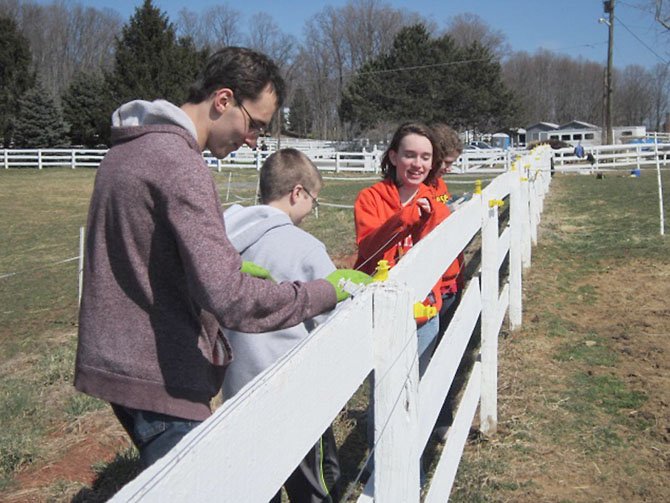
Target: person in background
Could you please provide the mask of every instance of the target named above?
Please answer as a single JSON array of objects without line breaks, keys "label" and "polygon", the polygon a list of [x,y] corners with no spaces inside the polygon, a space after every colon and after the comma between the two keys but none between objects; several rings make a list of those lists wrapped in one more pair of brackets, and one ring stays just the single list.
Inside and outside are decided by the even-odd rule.
[{"label": "person in background", "polygon": [[[201,153],[208,148],[216,158],[223,158],[245,144],[253,148],[285,97],[285,85],[277,67],[268,57],[246,48],[228,47],[213,53],[190,89],[186,103],[180,106],[164,101],[132,101],[121,106],[112,116],[112,146],[98,168],[88,216],[74,386],[80,391],[107,401],[139,451],[144,468],[166,454],[180,439],[210,415],[210,400],[221,388],[224,371],[231,358],[230,348],[218,326],[257,333],[292,326],[334,308],[347,294],[337,287],[338,278],[276,284],[244,273],[242,260],[226,236],[217,187]],[[265,274],[257,267],[247,268],[255,274]]]},{"label": "person in background", "polygon": [[[234,205],[224,213],[226,228],[232,244],[243,258],[267,269],[276,281],[308,281],[325,277],[336,269],[322,242],[298,227],[318,204],[318,196],[322,186],[322,178],[315,165],[304,154],[294,149],[282,149],[270,155],[260,169],[260,187],[261,205],[246,207]],[[224,331],[236,356],[227,371],[223,386],[223,399],[230,398],[240,391],[243,387],[307,337],[312,329],[324,319],[322,315],[291,328],[254,335],[228,330]],[[340,474],[334,431],[329,427],[284,484],[291,502],[334,502],[333,493]],[[281,503],[281,497],[279,492],[272,502]]]},{"label": "person in background", "polygon": [[[438,152],[440,169],[435,179],[436,197],[438,201],[448,206],[451,199],[447,186],[442,177],[451,170],[452,163],[456,161],[463,151],[463,144],[455,130],[445,124],[440,123],[432,126],[437,136],[439,148]],[[447,328],[453,317],[460,300],[462,288],[462,278],[461,271],[464,260],[462,252],[443,274],[440,286],[440,293],[442,300],[442,304],[439,314],[439,332],[435,346],[439,345]],[[453,421],[453,412],[455,398],[459,390],[457,385],[452,385],[437,420],[435,434],[439,440],[445,440],[449,427]],[[455,382],[460,382],[460,376],[456,376]]]}]

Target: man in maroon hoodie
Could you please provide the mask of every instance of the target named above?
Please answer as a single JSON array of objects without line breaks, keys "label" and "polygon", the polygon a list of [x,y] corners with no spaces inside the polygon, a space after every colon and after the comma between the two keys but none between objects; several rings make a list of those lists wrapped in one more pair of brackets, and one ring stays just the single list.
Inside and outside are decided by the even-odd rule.
[{"label": "man in maroon hoodie", "polygon": [[190,90],[187,102],[180,107],[166,101],[132,101],[121,106],[112,116],[112,146],[98,169],[88,217],[83,286],[75,376],[76,389],[110,402],[113,410],[139,450],[142,463],[146,467],[170,450],[183,436],[211,414],[209,401],[221,388],[224,370],[232,355],[218,325],[245,332],[262,332],[292,326],[333,308],[346,295],[337,290],[336,279],[276,284],[241,273],[242,260],[226,236],[217,188],[201,153],[205,148],[221,159],[246,143],[252,148],[284,99],[284,83],[275,64],[265,56],[247,49],[228,47],[214,53]]}]

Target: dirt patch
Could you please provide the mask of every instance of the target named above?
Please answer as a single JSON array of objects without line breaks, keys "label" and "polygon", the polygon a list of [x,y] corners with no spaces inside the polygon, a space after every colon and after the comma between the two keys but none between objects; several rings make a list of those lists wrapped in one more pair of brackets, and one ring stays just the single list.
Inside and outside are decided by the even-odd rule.
[{"label": "dirt patch", "polygon": [[2,496],[1,501],[15,502],[70,501],[81,487],[93,486],[98,476],[95,466],[113,460],[118,453],[131,447],[128,437],[110,411],[106,409],[89,413],[77,419],[75,423],[64,425],[45,438],[48,453],[43,462],[38,462],[23,470],[17,474],[14,486]]},{"label": "dirt patch", "polygon": [[554,502],[670,501],[670,488],[667,483],[670,466],[670,312],[668,306],[670,265],[656,261],[635,259],[625,263],[603,264],[571,285],[556,284],[562,264],[555,269],[534,266],[526,276],[523,330],[510,334],[500,347],[499,432],[495,437],[467,445],[465,462],[473,470],[482,469],[474,478],[489,486],[491,501]]}]

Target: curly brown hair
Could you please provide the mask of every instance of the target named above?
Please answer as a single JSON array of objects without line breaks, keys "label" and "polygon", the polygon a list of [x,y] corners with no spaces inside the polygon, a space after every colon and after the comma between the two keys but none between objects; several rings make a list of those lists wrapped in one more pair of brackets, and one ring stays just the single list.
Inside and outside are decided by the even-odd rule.
[{"label": "curly brown hair", "polygon": [[383,155],[381,163],[382,179],[389,179],[396,183],[396,167],[391,163],[390,156],[390,151],[397,152],[403,138],[411,134],[415,134],[426,137],[431,143],[433,150],[431,169],[424,183],[429,185],[434,179],[441,163],[441,158],[435,155],[439,148],[434,131],[423,123],[417,122],[408,122],[399,126],[395,132],[389,145]]}]

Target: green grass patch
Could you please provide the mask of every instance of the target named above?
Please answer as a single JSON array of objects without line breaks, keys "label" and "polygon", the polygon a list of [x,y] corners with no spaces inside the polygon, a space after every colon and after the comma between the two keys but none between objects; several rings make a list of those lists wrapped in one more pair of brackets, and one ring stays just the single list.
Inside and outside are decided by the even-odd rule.
[{"label": "green grass patch", "polygon": [[570,341],[560,345],[558,351],[554,354],[554,359],[561,362],[574,361],[581,362],[590,366],[600,366],[613,367],[618,361],[618,357],[616,353],[606,345],[606,340],[594,334],[589,334],[583,339]]},{"label": "green grass patch", "polygon": [[624,411],[637,409],[647,400],[647,396],[641,392],[628,389],[623,381],[616,377],[608,375],[597,375],[586,372],[580,372],[571,379],[568,395],[569,399],[564,407],[573,411],[576,405],[579,410],[583,410],[578,404],[588,404],[592,407],[597,408],[612,416],[621,415]]}]

